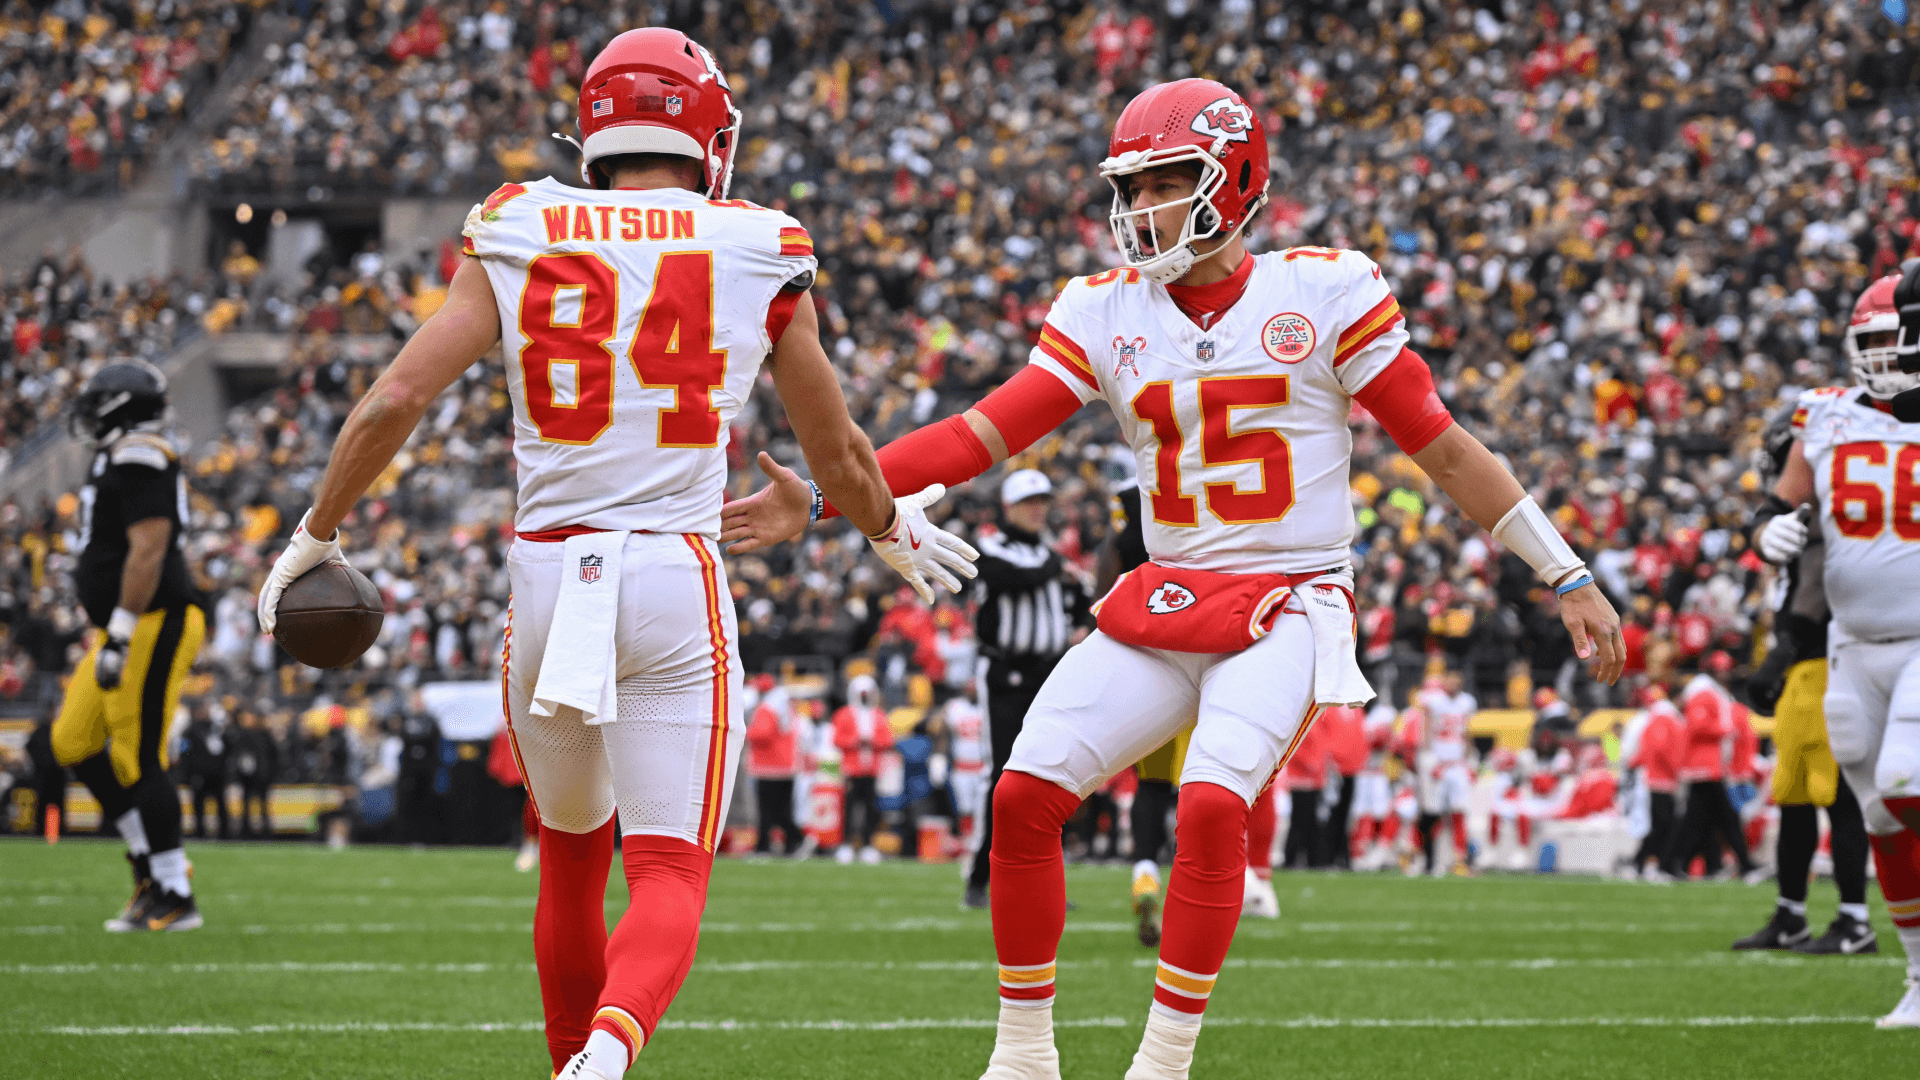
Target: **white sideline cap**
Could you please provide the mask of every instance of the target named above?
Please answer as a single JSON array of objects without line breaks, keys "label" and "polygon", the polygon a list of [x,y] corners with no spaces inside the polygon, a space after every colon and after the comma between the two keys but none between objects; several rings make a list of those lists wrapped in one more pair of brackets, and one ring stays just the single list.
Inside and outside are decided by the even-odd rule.
[{"label": "white sideline cap", "polygon": [[1011,473],[1004,481],[1001,490],[1001,498],[1004,505],[1013,505],[1031,498],[1051,495],[1053,488],[1047,476],[1038,470],[1030,469],[1022,469]]}]

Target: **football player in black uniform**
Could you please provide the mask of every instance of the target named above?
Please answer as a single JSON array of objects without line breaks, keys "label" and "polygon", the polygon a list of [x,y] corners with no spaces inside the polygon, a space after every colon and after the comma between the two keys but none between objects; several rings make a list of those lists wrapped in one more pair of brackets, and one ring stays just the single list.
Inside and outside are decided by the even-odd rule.
[{"label": "football player in black uniform", "polygon": [[50,736],[55,757],[86,784],[128,845],[136,888],[122,913],[105,924],[110,931],[189,930],[201,926],[182,845],[179,797],[166,773],[166,736],[182,687],[204,637],[206,602],[190,576],[183,552],[188,497],[180,461],[159,429],[166,406],[165,376],[148,364],[114,362],[98,371],[75,402],[71,421],[77,433],[92,440],[97,448],[80,501],[82,548],[74,579],[83,605],[99,632],[73,676]]}]

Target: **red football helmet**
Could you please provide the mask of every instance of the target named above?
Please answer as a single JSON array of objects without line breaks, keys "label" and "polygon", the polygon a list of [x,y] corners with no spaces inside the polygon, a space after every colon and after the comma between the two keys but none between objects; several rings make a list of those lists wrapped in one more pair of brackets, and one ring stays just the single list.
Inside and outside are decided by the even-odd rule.
[{"label": "red football helmet", "polygon": [[[1179,279],[1202,257],[1191,246],[1194,241],[1230,235],[1242,230],[1267,200],[1270,174],[1266,137],[1256,112],[1239,94],[1212,79],[1187,79],[1152,86],[1130,102],[1117,121],[1110,144],[1110,156],[1101,163],[1100,172],[1115,188],[1110,220],[1115,241],[1129,264],[1160,285]],[[1126,177],[1151,168],[1187,162],[1200,166],[1201,174],[1179,237],[1163,243],[1152,223],[1153,208],[1133,210]],[[1147,254],[1141,238],[1142,227],[1148,232],[1153,252]]]},{"label": "red football helmet", "polygon": [[1904,373],[1899,369],[1896,342],[1901,320],[1894,299],[1894,291],[1902,276],[1896,273],[1876,280],[1863,292],[1855,306],[1845,340],[1845,349],[1854,381],[1865,388],[1870,396],[1884,399],[1920,385],[1920,375]]},{"label": "red football helmet", "polygon": [[705,196],[714,199],[727,198],[742,116],[734,106],[731,88],[709,51],[680,32],[662,27],[630,30],[613,38],[588,67],[578,99],[583,179],[594,188],[607,189],[611,180],[593,165],[599,159],[622,154],[654,153],[687,156],[702,163]]},{"label": "red football helmet", "polygon": [[1519,765],[1518,755],[1510,748],[1503,746],[1496,746],[1488,757],[1488,768],[1492,771],[1498,773],[1510,773],[1516,771]]}]

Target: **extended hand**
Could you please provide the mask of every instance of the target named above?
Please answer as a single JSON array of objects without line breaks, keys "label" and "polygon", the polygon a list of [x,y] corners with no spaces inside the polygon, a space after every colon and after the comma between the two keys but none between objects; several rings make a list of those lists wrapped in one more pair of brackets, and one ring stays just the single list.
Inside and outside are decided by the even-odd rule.
[{"label": "extended hand", "polygon": [[1595,584],[1590,583],[1561,597],[1561,617],[1571,636],[1578,658],[1589,662],[1594,679],[1613,685],[1622,674],[1626,656],[1619,618],[1604,595]]},{"label": "extended hand", "polygon": [[339,544],[338,529],[330,540],[322,541],[314,538],[306,528],[310,510],[296,528],[287,548],[276,561],[258,598],[257,615],[260,627],[264,632],[273,633],[277,620],[277,606],[284,591],[292,582],[323,562],[335,561],[346,563]]},{"label": "extended hand", "polygon": [[1777,565],[1784,565],[1797,559],[1808,543],[1809,531],[1806,521],[1807,508],[1803,507],[1791,513],[1778,514],[1768,521],[1755,539],[1760,553],[1766,560]]},{"label": "extended hand", "polygon": [[807,482],[762,451],[758,456],[759,466],[772,482],[751,496],[725,504],[722,509],[722,531],[719,542],[728,545],[728,554],[747,554],[796,537],[808,526],[812,503],[812,490]]},{"label": "extended hand", "polygon": [[957,595],[963,587],[955,573],[970,579],[978,574],[973,564],[979,553],[957,536],[931,524],[924,509],[938,500],[946,490],[943,484],[934,484],[915,494],[896,499],[893,525],[885,536],[868,538],[876,552],[905,578],[926,603],[934,603],[929,577]]}]

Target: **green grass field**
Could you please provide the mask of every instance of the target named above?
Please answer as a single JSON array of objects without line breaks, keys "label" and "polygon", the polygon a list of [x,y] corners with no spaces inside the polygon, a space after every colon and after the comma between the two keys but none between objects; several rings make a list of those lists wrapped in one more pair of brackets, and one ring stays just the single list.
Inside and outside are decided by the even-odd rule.
[{"label": "green grass field", "polygon": [[[1901,993],[1899,948],[1883,920],[1881,956],[1827,959],[1730,954],[1725,945],[1765,917],[1772,892],[1733,884],[1661,887],[1573,878],[1404,879],[1395,875],[1280,875],[1281,921],[1244,923],[1212,1003],[1193,1074],[1203,1080],[1264,1077],[1695,1077],[1888,1078],[1920,1074],[1920,1032],[1880,1032],[1870,1025]],[[543,1080],[548,1075],[530,937],[535,877],[512,872],[510,851],[203,844],[190,848],[207,928],[187,934],[110,936],[99,928],[124,897],[126,874],[115,843],[0,841],[0,1078],[486,1077]],[[987,1060],[996,1006],[988,916],[959,909],[953,867],[724,861],[717,868],[699,958],[678,1000],[630,1076],[974,1079]],[[1056,1012],[1066,1078],[1120,1078],[1136,1043],[1152,986],[1150,954],[1135,941],[1118,868],[1073,868]],[[1824,926],[1834,895],[1821,885],[1810,914]],[[609,894],[609,918],[625,909],[624,895]]]}]

